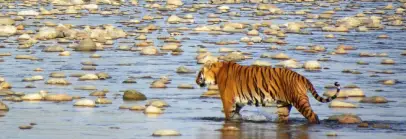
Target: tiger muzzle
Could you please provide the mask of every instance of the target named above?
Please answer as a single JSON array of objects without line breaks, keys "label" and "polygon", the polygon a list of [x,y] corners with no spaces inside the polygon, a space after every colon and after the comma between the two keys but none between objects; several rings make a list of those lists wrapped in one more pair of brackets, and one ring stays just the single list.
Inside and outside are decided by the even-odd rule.
[{"label": "tiger muzzle", "polygon": [[201,87],[205,87],[206,85],[205,80],[200,80],[197,84]]}]

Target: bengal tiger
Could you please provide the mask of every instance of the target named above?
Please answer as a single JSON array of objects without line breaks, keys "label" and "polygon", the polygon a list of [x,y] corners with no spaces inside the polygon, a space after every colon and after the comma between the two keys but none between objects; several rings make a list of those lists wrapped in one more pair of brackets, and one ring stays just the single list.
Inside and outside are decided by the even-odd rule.
[{"label": "bengal tiger", "polygon": [[337,82],[333,83],[336,87],[336,92],[333,96],[326,98],[319,96],[311,82],[305,77],[296,72],[286,68],[274,68],[267,66],[246,66],[240,65],[234,62],[217,62],[213,63],[209,61],[204,64],[198,74],[195,82],[202,87],[204,87],[208,84],[218,85],[221,99],[226,120],[233,120],[241,118],[239,112],[245,104],[251,105],[254,104],[258,107],[260,105],[264,105],[269,101],[273,100],[277,102],[277,109],[278,117],[277,121],[282,122],[287,122],[292,105],[307,119],[309,123],[318,124],[320,123],[318,116],[311,108],[308,97],[306,94],[308,90],[310,90],[314,98],[320,102],[325,103],[329,102],[336,98],[340,91],[340,84]]}]

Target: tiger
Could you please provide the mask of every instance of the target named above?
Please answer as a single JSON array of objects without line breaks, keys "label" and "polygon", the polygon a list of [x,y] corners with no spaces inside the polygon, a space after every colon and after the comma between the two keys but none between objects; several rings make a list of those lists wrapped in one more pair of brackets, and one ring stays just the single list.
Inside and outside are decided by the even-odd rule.
[{"label": "tiger", "polygon": [[241,65],[235,62],[225,61],[214,62],[208,61],[203,65],[196,78],[196,82],[200,87],[204,87],[207,85],[217,85],[219,90],[225,116],[225,120],[241,120],[240,111],[244,105],[264,106],[268,101],[272,100],[276,101],[277,111],[278,117],[276,121],[281,122],[288,122],[288,117],[293,105],[306,119],[310,124],[320,124],[318,116],[311,108],[308,97],[306,94],[309,89],[314,98],[320,102],[325,103],[332,101],[336,98],[340,91],[340,84],[335,81],[336,92],[333,96],[326,98],[319,96],[311,82],[305,77],[298,73],[287,68],[276,68],[269,66],[259,66],[255,65],[249,66]]}]

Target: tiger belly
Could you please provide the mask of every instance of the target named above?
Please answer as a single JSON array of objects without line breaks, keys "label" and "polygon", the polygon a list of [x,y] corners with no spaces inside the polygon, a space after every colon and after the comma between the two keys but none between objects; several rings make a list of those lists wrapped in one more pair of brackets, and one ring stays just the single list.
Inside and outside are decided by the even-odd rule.
[{"label": "tiger belly", "polygon": [[234,99],[235,104],[240,106],[249,105],[254,105],[258,107],[261,106],[266,106],[268,104],[275,102],[275,100],[274,99],[269,97],[270,98],[265,98],[261,100],[254,99],[252,100],[244,98],[236,97]]}]

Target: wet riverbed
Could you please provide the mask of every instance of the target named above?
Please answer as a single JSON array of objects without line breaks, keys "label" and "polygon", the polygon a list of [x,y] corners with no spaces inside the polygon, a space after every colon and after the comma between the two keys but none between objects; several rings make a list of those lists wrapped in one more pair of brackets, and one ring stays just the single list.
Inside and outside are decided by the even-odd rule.
[{"label": "wet riverbed", "polygon": [[[75,100],[66,102],[52,102],[46,101],[32,102],[26,101],[20,102],[2,101],[11,109],[7,112],[0,112],[0,138],[137,138],[152,138],[151,134],[157,129],[174,129],[183,134],[175,138],[199,138],[204,139],[223,138],[227,139],[242,138],[367,138],[406,138],[406,112],[402,111],[406,108],[406,89],[406,56],[400,55],[406,48],[406,40],[405,25],[397,26],[390,26],[388,21],[382,20],[385,27],[379,30],[370,30],[366,32],[357,32],[353,29],[348,32],[325,32],[318,28],[302,28],[303,33],[286,33],[284,40],[288,44],[262,43],[247,44],[239,40],[247,35],[243,33],[194,32],[195,27],[211,24],[218,25],[224,24],[208,22],[208,15],[218,12],[217,6],[229,6],[231,12],[238,12],[242,16],[231,16],[227,13],[217,13],[220,19],[231,22],[246,23],[248,27],[243,31],[249,31],[254,23],[268,23],[280,25],[290,22],[302,21],[306,19],[304,15],[289,14],[290,12],[307,9],[312,14],[318,14],[337,8],[342,10],[336,10],[331,19],[312,19],[316,21],[334,22],[338,19],[355,15],[364,11],[373,11],[390,3],[396,8],[400,7],[404,4],[396,1],[384,2],[339,1],[332,3],[318,1],[319,6],[314,2],[291,3],[274,3],[287,14],[277,15],[256,16],[254,10],[258,4],[251,3],[211,5],[189,13],[193,15],[194,23],[167,24],[166,19],[171,15],[183,16],[188,13],[181,10],[188,9],[197,1],[183,1],[184,5],[173,11],[160,11],[156,9],[145,8],[147,4],[157,3],[164,6],[166,2],[156,2],[148,3],[141,0],[136,7],[127,2],[120,6],[99,5],[99,10],[117,10],[128,13],[103,16],[82,10],[81,18],[65,15],[44,16],[46,19],[36,19],[31,16],[22,21],[16,21],[16,24],[25,24],[25,30],[35,31],[47,21],[59,24],[73,24],[77,30],[86,25],[95,26],[110,24],[127,32],[133,32],[151,23],[161,28],[146,34],[148,40],[152,41],[156,47],[166,44],[162,39],[156,39],[160,36],[168,36],[175,31],[181,33],[172,37],[180,41],[183,52],[179,55],[171,55],[171,51],[162,51],[162,55],[142,55],[137,51],[125,51],[117,50],[118,46],[126,45],[132,47],[141,40],[135,40],[136,36],[130,36],[113,40],[113,45],[105,45],[104,51],[86,52],[73,51],[67,47],[75,42],[59,43],[54,39],[39,42],[28,49],[18,49],[18,35],[7,37],[0,37],[0,53],[11,53],[11,56],[2,56],[0,75],[11,84],[13,92],[34,93],[45,90],[52,94],[65,93],[74,96],[80,96],[95,100],[88,90],[78,90],[74,87],[85,85],[95,85],[99,90],[109,89],[106,98],[112,100],[112,104],[99,104],[94,108],[73,107]],[[280,124],[273,122],[276,116],[274,107],[244,107],[242,114],[245,120],[241,123],[225,123],[220,100],[215,98],[199,98],[208,89],[199,87],[194,83],[196,72],[183,74],[176,73],[176,69],[182,65],[195,71],[199,70],[201,66],[196,59],[198,49],[203,47],[216,56],[227,54],[218,52],[220,48],[229,48],[250,54],[251,58],[238,62],[244,65],[250,65],[257,60],[265,61],[274,65],[282,61],[268,58],[259,58],[264,53],[276,54],[282,52],[301,63],[311,60],[326,58],[330,61],[319,61],[322,67],[321,72],[309,72],[302,68],[294,70],[310,79],[320,95],[327,90],[323,87],[338,81],[344,86],[354,84],[361,88],[366,96],[382,96],[388,99],[389,103],[379,104],[359,103],[357,98],[349,98],[342,101],[358,104],[360,108],[329,108],[327,104],[322,104],[310,97],[312,107],[322,121],[321,125],[307,125],[304,117],[293,108],[291,115],[291,121],[287,124]],[[165,108],[163,114],[156,116],[150,116],[138,111],[122,110],[118,106],[145,105],[147,101],[154,99],[165,100],[171,106]],[[349,113],[357,115],[370,124],[388,124],[390,128],[360,128],[355,124],[346,125],[326,120],[330,115]],[[67,86],[48,85],[43,82],[50,78],[49,74],[57,71],[65,73],[72,84]],[[105,80],[80,81],[75,77],[68,76],[77,73],[96,73],[105,71],[113,78]],[[135,89],[145,94],[148,100],[144,101],[122,101],[122,90]],[[62,57],[55,53],[42,52],[43,47],[51,45],[59,45],[72,52],[70,56]],[[31,9],[38,11],[39,6],[25,7],[19,1],[8,3],[17,7],[12,9],[4,5],[0,10],[3,14]],[[319,45],[326,47],[326,52],[310,53],[290,49],[298,46],[312,46]],[[164,19],[156,19],[131,26],[125,25],[120,22],[132,19],[142,20],[145,15],[160,16]],[[165,88],[150,88],[150,83],[162,76],[167,76],[172,80]],[[339,44],[357,47],[347,54],[331,54]],[[82,70],[82,61],[91,61],[98,65],[94,71]],[[22,82],[23,78],[41,74],[46,80],[31,82]],[[387,53],[386,57],[359,57],[360,52],[377,53]],[[15,59],[15,55],[33,55],[42,60],[25,60]],[[399,15],[404,22],[405,13],[395,14],[393,10],[385,10],[387,14],[367,14],[376,16]],[[31,123],[37,123],[31,130],[20,130],[18,126]],[[180,89],[176,87],[183,83],[193,84],[196,89]],[[216,131],[230,125],[239,128],[239,131]],[[393,79],[397,81],[395,85],[383,85],[381,80]],[[381,64],[382,59],[390,58],[397,63],[391,65]],[[121,83],[130,77],[134,77],[138,83],[130,84]],[[262,33],[265,27],[259,29],[259,36],[264,39],[273,35]],[[238,43],[227,45],[219,45],[214,42],[233,41]],[[342,73],[346,69],[357,70],[363,74]],[[41,5],[48,9],[62,7],[49,4]],[[394,74],[375,73],[390,69]],[[384,34],[389,35],[388,39],[378,39],[377,37]],[[330,131],[339,135],[334,137],[326,137]],[[102,58],[89,58],[93,54],[100,54]],[[366,61],[368,65],[356,64],[359,60]],[[249,7],[253,10],[241,11],[241,7]],[[42,68],[43,72],[35,72],[34,68]],[[329,34],[333,34],[336,38],[325,38]],[[270,50],[270,46],[276,46],[279,50]],[[179,30],[178,27],[186,27],[190,30]],[[30,84],[37,88],[25,88]],[[139,78],[144,76],[152,76],[152,78]],[[16,14],[9,17],[15,18]]]}]

